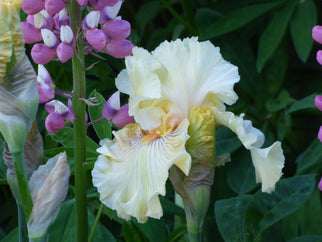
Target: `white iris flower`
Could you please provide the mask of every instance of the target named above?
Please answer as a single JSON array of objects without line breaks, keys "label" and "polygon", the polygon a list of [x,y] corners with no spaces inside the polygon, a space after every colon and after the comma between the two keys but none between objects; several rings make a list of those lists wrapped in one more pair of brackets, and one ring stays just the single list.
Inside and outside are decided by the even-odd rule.
[{"label": "white iris flower", "polygon": [[[211,42],[198,42],[197,38],[188,38],[171,42],[165,41],[151,53],[141,48],[133,47],[133,55],[125,58],[126,68],[119,74],[116,80],[116,85],[120,91],[129,95],[129,115],[134,116],[136,123],[128,125],[114,133],[115,138],[111,140],[107,139],[101,141],[101,147],[97,150],[100,154],[92,172],[93,182],[100,194],[100,200],[107,206],[116,210],[119,216],[129,220],[131,215],[137,218],[139,222],[145,222],[148,217],[159,218],[163,215],[158,195],[165,195],[165,184],[168,177],[168,171],[171,166],[175,165],[182,170],[185,175],[189,175],[191,163],[210,159],[212,150],[214,138],[209,133],[219,126],[226,126],[235,132],[245,147],[251,151],[257,182],[262,182],[262,190],[270,193],[281,176],[284,163],[284,158],[280,142],[276,142],[269,148],[261,149],[264,139],[263,133],[252,126],[251,122],[237,116],[230,112],[225,111],[225,104],[231,105],[239,98],[233,89],[234,84],[240,80],[237,67],[224,60],[221,55],[218,48],[213,46]],[[194,143],[199,149],[193,151]],[[186,145],[189,138],[188,149]]]}]

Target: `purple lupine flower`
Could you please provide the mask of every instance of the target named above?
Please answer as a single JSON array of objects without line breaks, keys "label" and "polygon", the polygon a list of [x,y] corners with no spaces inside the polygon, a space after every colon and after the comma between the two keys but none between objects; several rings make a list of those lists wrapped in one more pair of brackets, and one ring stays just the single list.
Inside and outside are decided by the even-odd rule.
[{"label": "purple lupine flower", "polygon": [[35,28],[35,26],[34,25],[27,22],[21,22],[21,25],[24,38],[25,43],[29,44],[41,41],[42,39],[41,33],[39,29]]},{"label": "purple lupine flower", "polygon": [[56,30],[60,30],[61,26],[66,25],[70,25],[70,20],[67,14],[67,12],[65,8],[62,10],[54,16],[54,20],[55,28]]},{"label": "purple lupine flower", "polygon": [[107,6],[104,6],[100,11],[100,23],[102,24],[110,20],[117,18],[117,16],[119,12],[122,5],[122,1],[118,1],[115,5],[111,7]]},{"label": "purple lupine flower", "polygon": [[88,0],[76,0],[79,4],[79,5],[83,6],[88,3]]},{"label": "purple lupine flower", "polygon": [[54,25],[54,20],[52,16],[45,10],[43,10],[38,13],[32,16],[29,15],[28,18],[29,18],[31,22],[33,18],[33,20],[34,26],[38,29],[47,29],[52,30],[52,29]]},{"label": "purple lupine flower", "polygon": [[112,19],[114,20],[107,21],[103,26],[103,30],[107,35],[109,39],[120,41],[126,38],[130,35],[131,31],[131,27],[129,22],[124,20],[116,19]]},{"label": "purple lupine flower", "polygon": [[46,0],[45,3],[45,8],[50,15],[54,15],[61,11],[64,7],[64,1],[62,0]]},{"label": "purple lupine flower", "polygon": [[106,35],[102,30],[95,28],[94,29],[88,30],[85,37],[88,42],[94,49],[98,51],[102,51],[105,46],[106,46],[107,40]]},{"label": "purple lupine flower", "polygon": [[32,59],[33,59],[35,63],[44,65],[48,63],[55,58],[56,54],[56,51],[50,48],[44,44],[35,44],[32,49],[31,52]]},{"label": "purple lupine flower", "polygon": [[68,107],[61,102],[57,100],[52,101],[45,104],[45,107],[46,111],[50,114],[46,117],[45,124],[46,128],[50,133],[54,133],[63,128],[65,124],[65,120],[68,120],[73,121],[75,118],[74,114],[68,109]]},{"label": "purple lupine flower", "polygon": [[74,51],[73,46],[75,43],[75,41],[72,30],[69,25],[62,25],[60,31],[60,38],[62,42],[58,45],[56,52],[59,59],[62,63],[64,63],[70,59],[74,55]]},{"label": "purple lupine flower", "polygon": [[322,44],[322,26],[318,26],[318,25],[314,27],[313,26],[312,32],[312,36],[315,41],[321,44]]},{"label": "purple lupine flower", "polygon": [[320,126],[318,133],[318,138],[320,141],[321,143],[322,141],[322,126]]},{"label": "purple lupine flower", "polygon": [[38,71],[37,82],[39,97],[39,103],[43,103],[47,102],[51,99],[54,98],[55,94],[54,95],[55,86],[50,75],[46,69],[43,65],[38,65]]},{"label": "purple lupine flower", "polygon": [[[68,108],[71,113],[73,113],[72,103],[71,99],[68,99]],[[88,121],[88,115],[86,111],[85,112],[85,123],[89,122]],[[70,121],[73,123],[73,120]]]},{"label": "purple lupine flower", "polygon": [[82,24],[83,30],[87,30],[92,29],[97,27],[99,22],[100,16],[100,12],[98,11],[90,11],[84,18]]},{"label": "purple lupine flower", "polygon": [[128,104],[124,105],[125,106],[120,107],[120,93],[121,92],[117,91],[109,98],[104,107],[102,111],[102,116],[106,119],[110,121],[110,122],[119,127],[123,127],[126,125],[134,122],[134,118],[133,116],[129,116],[128,110],[129,108]]},{"label": "purple lupine flower", "polygon": [[316,108],[317,107],[321,112],[322,110],[322,95],[317,95],[315,98],[314,102],[315,101]]},{"label": "purple lupine flower", "polygon": [[319,183],[318,186],[319,190],[322,191],[322,178],[321,178]]},{"label": "purple lupine flower", "polygon": [[131,41],[124,39],[126,40],[117,41],[113,40],[108,43],[105,49],[105,53],[110,55],[116,58],[123,58],[127,56],[132,54],[133,44]]},{"label": "purple lupine flower", "polygon": [[30,15],[33,15],[39,12],[43,9],[45,8],[45,1],[43,0],[23,0],[21,7],[24,12]]}]

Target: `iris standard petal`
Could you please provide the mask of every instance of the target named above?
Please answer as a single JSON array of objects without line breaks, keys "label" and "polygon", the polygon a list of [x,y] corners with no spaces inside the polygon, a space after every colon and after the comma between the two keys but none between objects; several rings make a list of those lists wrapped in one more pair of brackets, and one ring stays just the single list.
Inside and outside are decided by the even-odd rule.
[{"label": "iris standard petal", "polygon": [[252,162],[255,168],[256,182],[262,182],[262,191],[270,193],[275,190],[275,185],[282,175],[282,169],[284,166],[284,160],[285,160],[281,146],[281,143],[277,141],[269,147],[264,149],[256,148],[251,149]]},{"label": "iris standard petal", "polygon": [[[176,162],[180,163],[184,172],[190,170],[191,160],[190,155],[186,152],[185,147],[186,141],[189,137],[187,133],[189,122],[185,119],[172,133],[164,137],[159,137],[155,134],[148,134],[143,131],[138,123],[128,125],[114,134],[115,138],[113,141],[106,139],[100,142],[101,146],[97,151],[101,154],[96,162],[92,173],[94,186],[96,186],[100,195],[100,200],[107,206],[116,210],[119,216],[128,220],[132,216],[136,217],[139,222],[145,222],[147,217],[160,218],[162,215],[162,210],[158,195],[165,195],[165,183],[168,177],[168,169]],[[184,161],[186,167],[183,166]]]}]

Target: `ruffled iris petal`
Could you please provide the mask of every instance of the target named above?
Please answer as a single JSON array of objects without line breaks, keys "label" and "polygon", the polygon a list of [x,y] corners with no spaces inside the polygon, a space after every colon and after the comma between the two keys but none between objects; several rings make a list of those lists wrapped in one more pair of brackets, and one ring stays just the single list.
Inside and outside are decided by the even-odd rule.
[{"label": "ruffled iris petal", "polygon": [[158,195],[165,195],[165,183],[168,177],[168,169],[175,163],[180,164],[180,168],[185,172],[190,171],[191,160],[190,155],[186,152],[185,147],[186,141],[189,137],[187,133],[189,122],[185,119],[177,128],[176,130],[167,136],[156,139],[147,140],[139,124],[132,124],[128,125],[119,131],[114,133],[115,138],[113,141],[106,139],[100,142],[102,147],[96,150],[101,154],[96,162],[92,173],[93,179],[93,183],[97,188],[100,194],[100,200],[109,207],[116,210],[119,216],[125,219],[130,219],[130,215],[136,217],[139,222],[145,222],[147,217],[160,218],[162,215],[162,210]]}]

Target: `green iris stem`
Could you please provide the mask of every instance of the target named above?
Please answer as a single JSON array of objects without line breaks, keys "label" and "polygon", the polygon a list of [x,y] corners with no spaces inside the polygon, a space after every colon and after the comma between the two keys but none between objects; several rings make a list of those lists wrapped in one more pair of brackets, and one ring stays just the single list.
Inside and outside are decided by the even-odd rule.
[{"label": "green iris stem", "polygon": [[17,152],[11,153],[14,161],[14,165],[18,184],[20,197],[18,203],[21,203],[26,220],[28,220],[32,210],[33,204],[32,200],[28,181],[25,170],[24,160],[23,155],[24,157],[23,151],[19,152]]},{"label": "green iris stem", "polygon": [[104,208],[104,204],[103,206],[102,202],[97,213],[92,229],[89,237],[88,242],[91,242],[93,239],[94,234],[96,229],[102,213]]},{"label": "green iris stem", "polygon": [[[76,46],[76,50],[72,58],[73,80],[73,92],[72,99],[73,111],[76,118],[74,121],[74,148],[75,170],[75,188],[76,210],[76,241],[80,242],[87,241],[88,236],[87,219],[87,204],[86,206],[87,199],[86,195],[87,187],[86,182],[87,178],[86,161],[86,137],[85,114],[85,104],[80,98],[86,98],[86,85],[85,72],[83,68],[84,64],[84,49],[82,35],[77,39]],[[70,0],[69,7],[69,12],[71,27],[75,36],[77,36],[79,30],[79,26],[81,26],[81,12],[80,5],[74,0]]]}]

